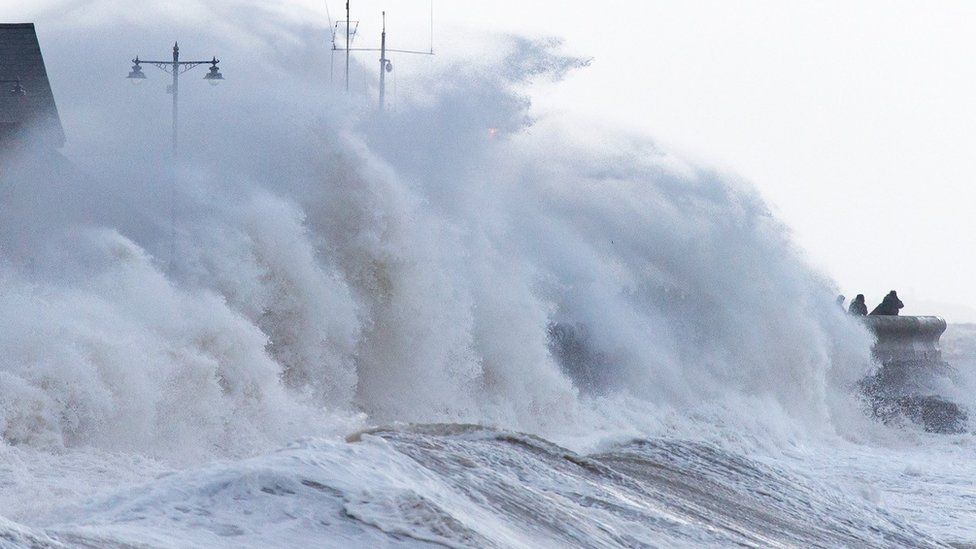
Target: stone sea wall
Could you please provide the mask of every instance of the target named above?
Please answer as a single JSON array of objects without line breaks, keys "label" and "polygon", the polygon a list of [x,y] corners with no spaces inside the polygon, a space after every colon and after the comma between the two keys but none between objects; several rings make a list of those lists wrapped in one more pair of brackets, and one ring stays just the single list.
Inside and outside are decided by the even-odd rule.
[{"label": "stone sea wall", "polygon": [[884,422],[894,422],[908,419],[933,432],[958,432],[967,429],[968,416],[964,409],[940,395],[956,371],[943,358],[939,341],[947,326],[942,318],[931,316],[867,316],[862,319],[877,338],[872,353],[880,365],[877,373],[862,382],[862,389],[871,404],[873,413]]}]

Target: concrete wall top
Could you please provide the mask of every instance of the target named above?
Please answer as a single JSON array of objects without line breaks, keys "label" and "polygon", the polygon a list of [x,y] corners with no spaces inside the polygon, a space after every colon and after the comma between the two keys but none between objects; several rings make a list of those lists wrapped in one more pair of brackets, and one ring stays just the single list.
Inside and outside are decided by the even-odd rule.
[{"label": "concrete wall top", "polygon": [[870,316],[862,317],[866,325],[876,336],[879,340],[896,339],[915,339],[937,342],[948,326],[946,321],[940,317],[934,316]]}]

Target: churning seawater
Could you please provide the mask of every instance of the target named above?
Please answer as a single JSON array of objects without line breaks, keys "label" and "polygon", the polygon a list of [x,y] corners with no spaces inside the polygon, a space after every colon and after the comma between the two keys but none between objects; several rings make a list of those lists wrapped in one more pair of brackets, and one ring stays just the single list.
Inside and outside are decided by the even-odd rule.
[{"label": "churning seawater", "polygon": [[[509,39],[504,55],[431,75],[423,97],[408,98],[384,117],[354,108],[341,94],[321,98],[298,79],[276,89],[274,101],[240,92],[226,98],[219,139],[200,144],[205,151],[167,172],[123,121],[107,114],[88,117],[104,129],[72,167],[49,155],[18,153],[4,157],[0,219],[0,547],[211,547],[440,545],[482,547],[790,546],[917,547],[976,543],[973,434],[934,436],[911,425],[880,425],[867,416],[855,383],[872,370],[869,335],[835,308],[831,281],[810,268],[756,192],[734,177],[681,161],[643,138],[533,115],[527,86],[583,65],[550,42]],[[956,397],[973,405],[964,350]],[[176,181],[175,231],[170,229],[169,200]],[[952,340],[965,350],[966,333]]]}]

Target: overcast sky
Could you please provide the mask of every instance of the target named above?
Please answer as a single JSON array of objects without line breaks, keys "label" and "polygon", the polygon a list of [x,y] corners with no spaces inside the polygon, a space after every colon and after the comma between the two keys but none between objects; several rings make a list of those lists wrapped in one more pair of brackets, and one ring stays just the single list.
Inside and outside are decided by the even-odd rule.
[{"label": "overcast sky", "polygon": [[[539,112],[593,121],[653,136],[663,147],[752,181],[790,228],[812,264],[836,280],[845,294],[865,293],[872,305],[891,289],[898,289],[910,314],[937,313],[957,321],[976,321],[976,263],[973,259],[975,222],[972,186],[976,163],[976,2],[842,2],[606,1],[602,2],[441,0],[435,3],[435,59],[395,59],[400,94],[410,91],[410,69],[422,70],[418,63],[438,64],[490,47],[491,32],[563,37],[568,50],[593,58],[593,65],[535,98]],[[68,26],[110,20],[178,27],[184,17],[188,26],[243,0],[121,2],[116,0],[37,0],[0,5],[0,18],[13,22],[35,20],[44,45]],[[427,0],[353,0],[354,19],[362,19],[362,47],[376,34],[381,8],[389,12],[391,47],[424,49],[429,44]],[[259,3],[280,16],[327,28],[325,0],[289,0]],[[334,0],[327,4],[333,18],[341,13],[345,2]],[[92,35],[93,42],[111,41],[111,36]]]}]

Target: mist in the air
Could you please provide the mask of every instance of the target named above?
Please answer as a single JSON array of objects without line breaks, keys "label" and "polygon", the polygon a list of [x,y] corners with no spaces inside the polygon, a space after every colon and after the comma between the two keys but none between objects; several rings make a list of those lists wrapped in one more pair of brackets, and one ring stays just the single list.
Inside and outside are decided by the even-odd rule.
[{"label": "mist in the air", "polygon": [[[402,94],[386,113],[376,111],[370,61],[354,62],[358,91],[347,96],[330,75],[328,25],[243,4],[216,14],[199,4],[199,22],[163,30],[119,7],[109,18],[54,16],[40,29],[49,72],[68,137],[67,168],[25,152],[5,158],[0,256],[0,429],[5,443],[55,448],[81,446],[188,457],[243,453],[305,435],[392,422],[480,423],[526,431],[570,442],[588,433],[648,433],[695,428],[688,420],[733,424],[777,442],[801,437],[847,434],[864,420],[852,385],[871,368],[868,337],[835,308],[831,282],[805,265],[789,234],[747,182],[668,154],[648,139],[540,114],[533,107],[533,87],[586,69],[587,61],[553,39],[499,37],[502,48],[478,61],[444,63],[415,74],[424,93]],[[227,82],[211,90],[198,69],[181,79],[181,157],[175,162],[170,153],[168,75],[146,65],[147,81],[135,88],[124,80],[132,57],[166,59],[171,47],[177,27],[184,59],[219,56]],[[155,15],[171,22],[191,20],[157,6]]]}]

